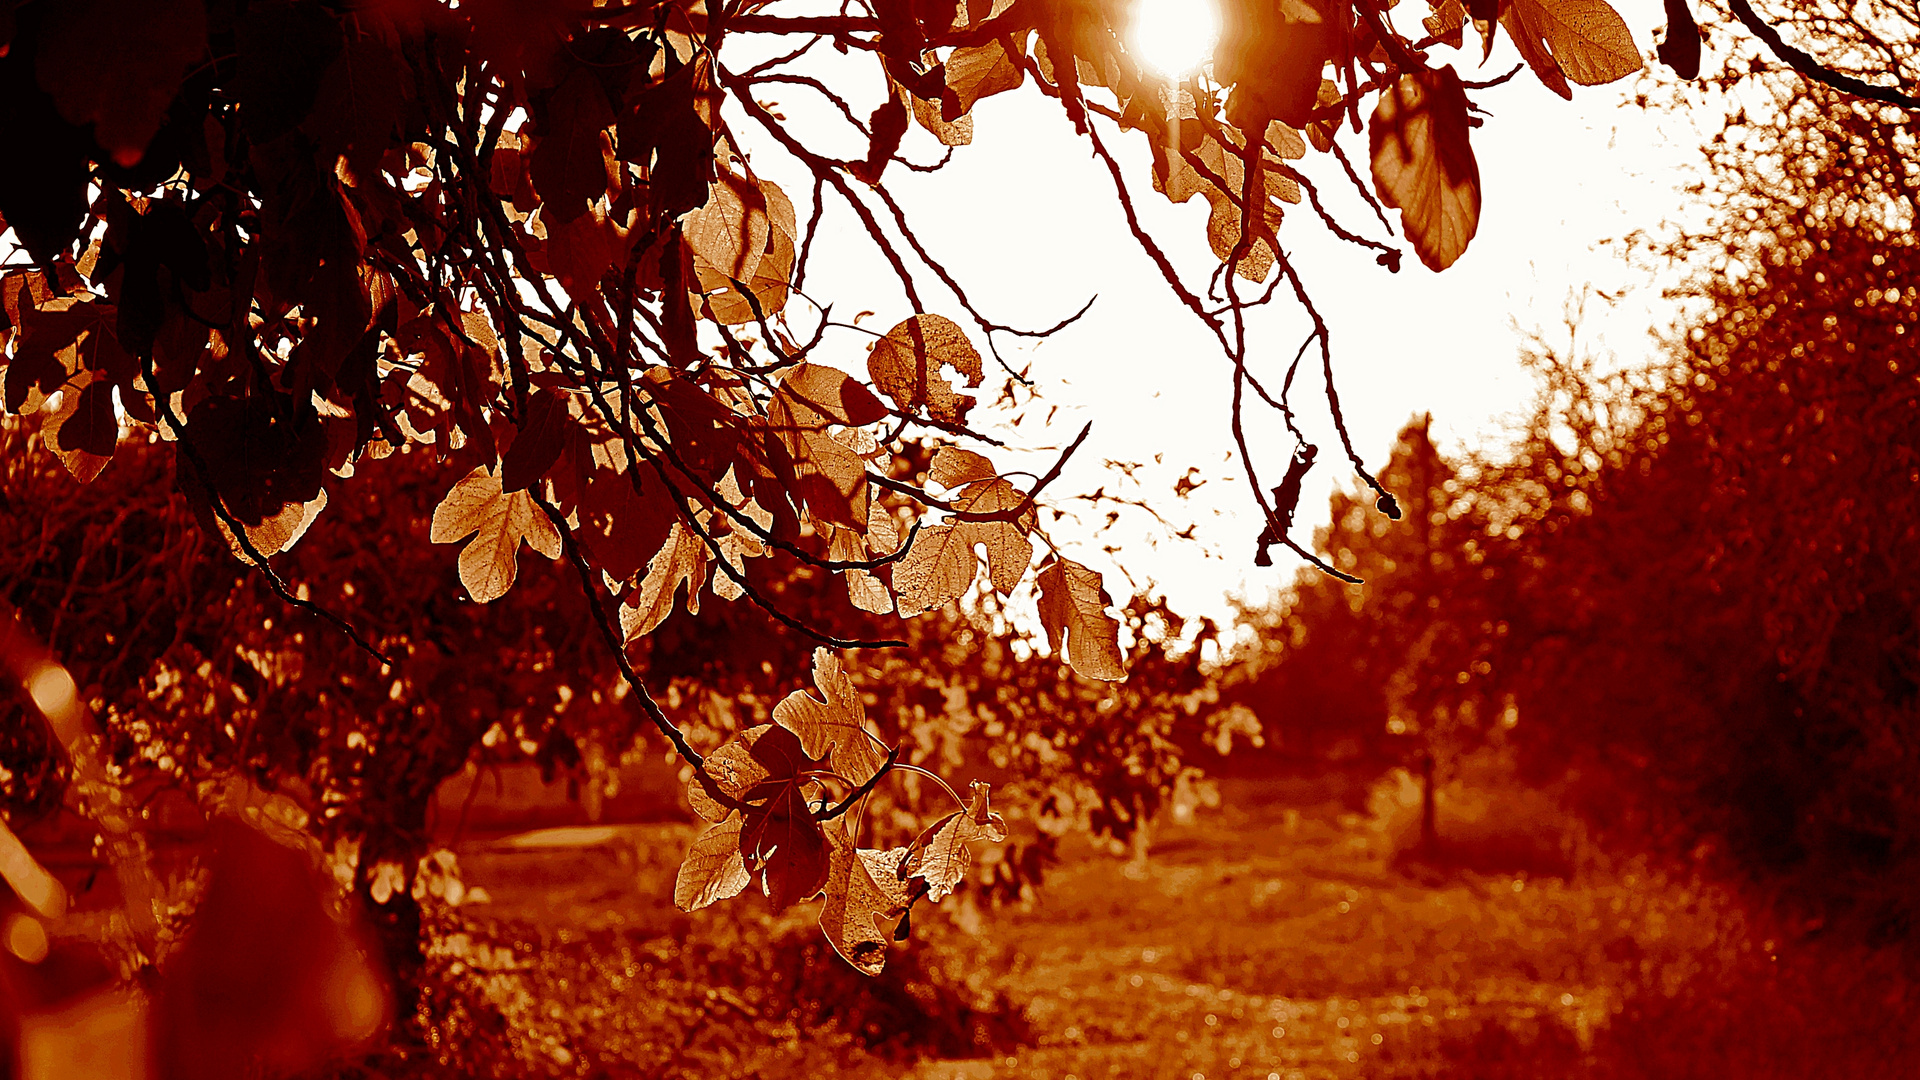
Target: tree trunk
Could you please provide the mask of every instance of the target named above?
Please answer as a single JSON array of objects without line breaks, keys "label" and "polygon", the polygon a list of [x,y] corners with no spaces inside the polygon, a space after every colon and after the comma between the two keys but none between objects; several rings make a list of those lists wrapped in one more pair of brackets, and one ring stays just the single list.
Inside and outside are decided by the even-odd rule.
[{"label": "tree trunk", "polygon": [[1435,799],[1433,779],[1435,761],[1431,752],[1424,752],[1420,759],[1421,783],[1420,851],[1430,856],[1437,851],[1437,835],[1435,815]]},{"label": "tree trunk", "polygon": [[[387,821],[363,839],[356,889],[363,917],[376,938],[390,988],[392,1002],[393,1042],[410,1043],[419,1037],[417,1018],[425,960],[421,938],[422,914],[420,905],[411,892],[413,879],[424,850],[425,803],[423,799],[396,816],[407,819]],[[406,877],[381,903],[375,900],[372,889],[376,867],[383,863],[398,863]]]}]

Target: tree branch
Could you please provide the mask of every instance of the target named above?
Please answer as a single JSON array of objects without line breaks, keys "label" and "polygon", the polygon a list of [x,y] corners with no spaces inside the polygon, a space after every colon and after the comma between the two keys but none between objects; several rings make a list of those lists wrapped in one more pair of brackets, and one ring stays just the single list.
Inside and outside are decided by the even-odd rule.
[{"label": "tree branch", "polygon": [[1785,42],[1775,28],[1763,20],[1747,0],[1729,0],[1730,9],[1737,19],[1766,44],[1772,53],[1806,79],[1854,96],[1912,110],[1920,109],[1920,99],[1891,88],[1874,85],[1824,66],[1811,55]]}]

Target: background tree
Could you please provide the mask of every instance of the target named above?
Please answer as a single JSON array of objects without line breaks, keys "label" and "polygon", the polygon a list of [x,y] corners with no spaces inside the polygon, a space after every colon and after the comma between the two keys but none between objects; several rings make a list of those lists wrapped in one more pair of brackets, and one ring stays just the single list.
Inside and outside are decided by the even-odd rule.
[{"label": "background tree", "polygon": [[1712,146],[1714,167],[1704,186],[1721,200],[1720,228],[1671,240],[1661,253],[1692,271],[1680,294],[1698,304],[1671,340],[1669,359],[1649,369],[1604,373],[1574,349],[1542,351],[1543,403],[1511,457],[1476,468],[1468,516],[1484,534],[1479,574],[1463,583],[1510,624],[1486,688],[1513,696],[1521,722],[1515,736],[1541,774],[1567,776],[1596,825],[1728,862],[1786,895],[1811,926],[1836,919],[1874,942],[1908,940],[1912,921],[1911,741],[1916,728],[1913,494],[1919,490],[1913,385],[1912,176],[1904,112],[1821,92],[1793,93],[1761,80],[1750,89],[1778,91],[1768,112],[1749,106]]},{"label": "background tree", "polygon": [[1372,515],[1362,493],[1336,492],[1316,546],[1331,567],[1362,580],[1351,584],[1319,573],[1303,573],[1273,611],[1250,610],[1242,621],[1257,636],[1251,653],[1242,653],[1225,694],[1263,716],[1268,741],[1285,747],[1305,740],[1305,755],[1318,762],[1332,739],[1344,740],[1364,762],[1402,764],[1421,779],[1421,846],[1430,851],[1438,838],[1433,789],[1455,761],[1482,745],[1500,719],[1499,703],[1460,697],[1460,687],[1486,676],[1502,631],[1492,612],[1459,584],[1475,575],[1477,533],[1461,517],[1468,482],[1431,440],[1431,416],[1419,416],[1404,426],[1379,477],[1396,495],[1405,519],[1393,524]]}]

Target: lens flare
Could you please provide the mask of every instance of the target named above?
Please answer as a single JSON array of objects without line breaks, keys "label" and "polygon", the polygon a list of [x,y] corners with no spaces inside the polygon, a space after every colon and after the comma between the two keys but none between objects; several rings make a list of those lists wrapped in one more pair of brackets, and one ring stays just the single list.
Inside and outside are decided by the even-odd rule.
[{"label": "lens flare", "polygon": [[1210,61],[1220,30],[1220,13],[1216,0],[1136,0],[1133,7],[1130,43],[1135,54],[1148,66],[1170,79],[1179,79],[1194,72]]}]

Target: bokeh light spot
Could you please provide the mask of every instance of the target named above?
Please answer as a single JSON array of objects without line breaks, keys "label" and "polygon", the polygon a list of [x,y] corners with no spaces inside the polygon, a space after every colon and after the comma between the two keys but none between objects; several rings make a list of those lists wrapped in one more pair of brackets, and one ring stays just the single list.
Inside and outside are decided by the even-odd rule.
[{"label": "bokeh light spot", "polygon": [[50,949],[50,943],[44,927],[38,919],[28,915],[16,913],[6,921],[4,932],[5,947],[12,955],[29,964],[36,964],[45,959]]}]

